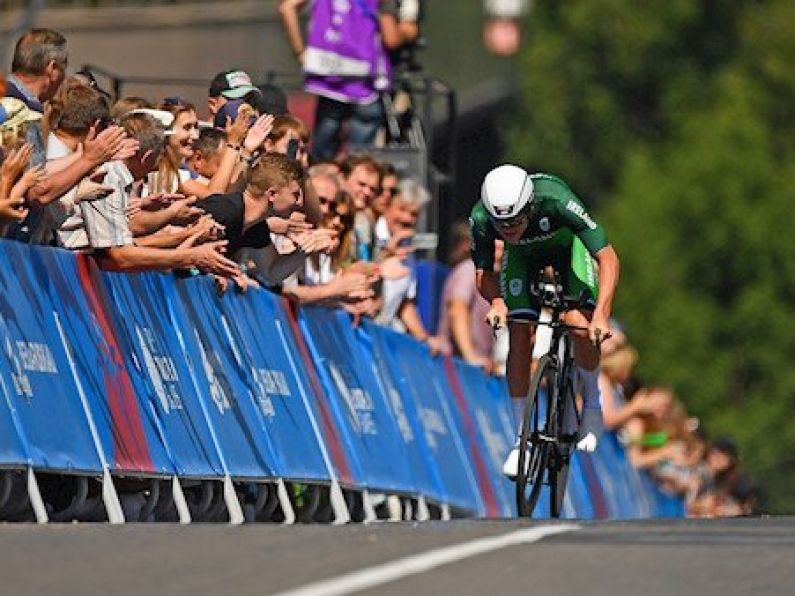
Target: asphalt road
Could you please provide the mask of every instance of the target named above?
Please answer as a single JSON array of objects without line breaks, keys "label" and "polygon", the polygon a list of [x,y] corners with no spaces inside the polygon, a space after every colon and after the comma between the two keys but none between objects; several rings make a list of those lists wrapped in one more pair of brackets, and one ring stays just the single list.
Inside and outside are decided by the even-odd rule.
[{"label": "asphalt road", "polygon": [[[574,594],[578,595],[737,594],[795,594],[795,518],[698,521],[658,521],[548,524],[513,520],[351,525],[346,527],[257,525],[234,528],[221,525],[129,525],[118,528],[100,524],[60,525],[0,525],[0,595],[34,594],[217,594],[226,595],[272,594],[309,585],[308,594],[350,593],[351,585],[366,587],[360,593],[387,595],[425,595]],[[313,586],[324,579],[335,582]]]}]

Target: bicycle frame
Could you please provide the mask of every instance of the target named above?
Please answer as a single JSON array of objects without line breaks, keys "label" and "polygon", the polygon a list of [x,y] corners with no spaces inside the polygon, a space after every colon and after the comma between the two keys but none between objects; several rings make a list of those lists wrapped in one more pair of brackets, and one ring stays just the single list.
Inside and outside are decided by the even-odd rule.
[{"label": "bicycle frame", "polygon": [[[530,323],[537,327],[534,355],[538,360],[524,417],[520,443],[526,439],[528,443],[521,454],[519,480],[517,484],[517,504],[521,514],[528,515],[533,512],[545,475],[551,492],[550,512],[553,517],[558,517],[561,513],[567,480],[569,463],[576,439],[580,420],[575,401],[575,386],[577,375],[574,354],[574,342],[570,333],[586,329],[565,324],[561,319],[565,311],[582,307],[585,301],[583,295],[577,298],[564,296],[557,276],[552,284],[540,277],[541,281],[530,289],[538,298],[543,310],[538,321]],[[538,401],[541,397],[540,388],[546,382],[546,410],[542,427]],[[524,467],[528,456],[535,464],[534,469],[528,472]],[[533,476],[529,500],[525,492],[529,476]],[[565,432],[567,426],[574,430],[570,433]]]}]

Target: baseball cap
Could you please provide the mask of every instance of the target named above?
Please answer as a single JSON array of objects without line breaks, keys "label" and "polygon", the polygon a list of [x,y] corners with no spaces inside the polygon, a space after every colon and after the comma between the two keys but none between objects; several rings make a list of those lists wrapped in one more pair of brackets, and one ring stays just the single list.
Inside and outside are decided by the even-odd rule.
[{"label": "baseball cap", "polygon": [[228,99],[239,99],[253,91],[257,91],[257,89],[252,83],[250,76],[245,72],[241,70],[228,70],[217,74],[213,79],[208,90],[208,96],[213,97],[222,96]]},{"label": "baseball cap", "polygon": [[[252,106],[247,100],[241,99],[237,99],[235,100],[231,100],[224,104],[215,115],[213,124],[215,128],[221,129],[225,129],[227,122],[227,118],[233,120],[237,118],[239,112],[244,105],[247,105],[249,110],[257,111],[256,107]],[[256,118],[256,114],[252,113],[252,117]]]},{"label": "baseball cap", "polygon": [[42,114],[29,108],[24,102],[16,98],[8,97],[3,97],[0,101],[0,127],[8,129],[14,129],[27,122],[37,121],[42,118]]}]

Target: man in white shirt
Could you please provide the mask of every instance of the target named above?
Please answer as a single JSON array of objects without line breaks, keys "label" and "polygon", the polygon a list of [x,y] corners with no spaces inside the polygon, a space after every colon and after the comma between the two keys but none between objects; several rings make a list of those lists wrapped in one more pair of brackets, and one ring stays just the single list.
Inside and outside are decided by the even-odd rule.
[{"label": "man in white shirt", "polygon": [[227,277],[236,275],[240,272],[236,264],[223,255],[227,241],[213,242],[186,248],[161,249],[135,245],[126,212],[129,198],[135,191],[135,183],[143,180],[147,174],[156,168],[158,158],[163,149],[165,137],[162,126],[151,116],[139,113],[126,116],[121,122],[128,136],[138,140],[139,149],[135,155],[122,161],[117,161],[106,163],[103,184],[111,191],[104,198],[80,203],[82,224],[69,231],[59,231],[58,237],[62,246],[76,250],[89,251],[100,259],[101,264],[108,269],[126,271],[185,269],[195,267],[204,271]]},{"label": "man in white shirt", "polygon": [[443,345],[440,338],[432,335],[425,329],[415,302],[417,290],[414,257],[412,253],[412,240],[418,217],[431,198],[428,191],[414,180],[408,179],[401,182],[398,192],[392,195],[383,216],[378,219],[374,228],[376,259],[381,259],[396,256],[401,258],[410,271],[409,275],[396,279],[384,279],[382,289],[383,306],[375,321],[380,324],[407,331],[415,338],[428,344],[432,352],[439,352]]}]

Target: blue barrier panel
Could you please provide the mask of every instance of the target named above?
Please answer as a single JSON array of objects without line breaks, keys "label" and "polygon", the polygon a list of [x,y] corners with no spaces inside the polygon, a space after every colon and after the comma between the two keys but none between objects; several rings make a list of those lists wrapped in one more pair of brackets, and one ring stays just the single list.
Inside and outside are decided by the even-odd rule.
[{"label": "blue barrier panel", "polygon": [[[13,396],[9,393],[6,379],[10,379],[10,374],[3,350],[0,354],[0,395],[0,433],[0,468],[17,468],[27,466],[29,461],[24,443],[19,431],[21,425],[15,420],[12,412]],[[0,334],[0,340],[5,346],[6,338],[5,334]]]},{"label": "blue barrier panel", "polygon": [[483,456],[488,468],[487,472],[500,510],[496,513],[504,518],[516,516],[515,484],[502,475],[502,465],[505,458],[515,443],[516,434],[508,391],[504,381],[488,376],[480,369],[460,361],[455,361],[455,369],[466,400],[467,408],[462,414],[471,416],[476,429],[474,446]]},{"label": "blue barrier panel", "polygon": [[200,400],[171,322],[164,283],[170,276],[156,273],[130,274],[104,273],[103,279],[115,307],[112,314],[120,348],[129,356],[125,360],[143,407],[151,417],[153,423],[163,435],[162,439],[180,477],[213,478],[223,476],[223,467],[216,452]]},{"label": "blue barrier panel", "polygon": [[590,492],[585,477],[579,453],[575,452],[571,460],[567,487],[564,502],[564,509],[562,517],[568,518],[585,519],[595,519],[595,513]]},{"label": "blue barrier panel", "polygon": [[271,438],[279,475],[294,480],[330,480],[330,473],[325,463],[319,442],[320,438],[313,430],[316,426],[310,418],[309,382],[300,366],[300,359],[291,343],[289,324],[277,297],[267,291],[254,289],[243,295],[230,291],[225,294],[222,304],[237,357],[247,368],[261,402],[266,434]]},{"label": "blue barrier panel", "polygon": [[432,361],[428,349],[408,336],[383,329],[381,333],[385,349],[385,358],[394,374],[395,378],[399,379],[404,400],[412,400],[418,420],[418,424],[430,449],[431,465],[438,471],[445,494],[447,503],[483,515],[485,509],[469,457],[469,452],[463,438],[462,424],[450,390],[442,372]]},{"label": "blue barrier panel", "polygon": [[424,327],[431,333],[436,333],[438,328],[442,293],[445,280],[450,271],[450,267],[435,261],[422,260],[417,262],[415,271],[417,278],[417,305]]},{"label": "blue barrier panel", "polygon": [[128,474],[159,475],[173,475],[174,466],[149,415],[142,411],[133,381],[128,374],[125,361],[130,356],[121,350],[111,314],[114,308],[104,289],[99,271],[89,257],[53,249],[32,247],[24,258],[38,277],[38,286],[49,298],[57,314],[73,357],[77,380],[85,396],[101,442],[101,447],[111,470]]},{"label": "blue barrier panel", "polygon": [[53,315],[53,306],[43,290],[31,265],[32,250],[27,246],[11,242],[1,242],[0,247],[0,286],[4,289],[0,294],[0,335],[3,341],[3,385],[8,394],[8,402],[18,422],[33,464],[36,468],[63,471],[96,472],[102,469],[100,461],[71,371],[69,361]]},{"label": "blue barrier panel", "polygon": [[339,430],[344,437],[350,455],[349,460],[354,463],[355,477],[365,487],[385,491],[412,494],[417,493],[417,485],[408,467],[406,454],[396,422],[375,377],[355,339],[350,316],[343,312],[311,307],[301,310],[299,320],[313,355]]},{"label": "blue barrier panel", "polygon": [[680,497],[666,493],[658,487],[647,473],[643,472],[641,474],[642,482],[646,489],[646,493],[652,505],[651,516],[659,518],[676,518],[685,517],[686,513],[686,509],[684,499]]},{"label": "blue barrier panel", "polygon": [[426,497],[439,503],[447,502],[448,498],[430,448],[426,440],[422,425],[413,400],[408,397],[402,389],[399,370],[390,366],[384,344],[383,333],[388,331],[370,321],[364,321],[361,327],[355,331],[356,337],[366,361],[372,364],[374,377],[379,381],[382,391],[386,397],[405,449],[407,463],[412,472],[418,492]]},{"label": "blue barrier panel", "polygon": [[186,352],[185,356],[190,364],[205,403],[210,422],[220,445],[230,475],[237,478],[273,478],[278,476],[276,455],[267,434],[264,418],[269,415],[272,404],[260,392],[230,341],[229,323],[221,308],[221,303],[211,279],[202,277],[177,281],[166,285],[175,329],[180,330]]},{"label": "blue barrier panel", "polygon": [[605,432],[600,439],[597,451],[610,462],[610,467],[612,492],[616,495],[621,505],[620,518],[641,518],[648,517],[653,514],[653,498],[647,491],[641,477],[641,473],[632,466],[623,447],[619,442],[615,432]]}]

